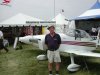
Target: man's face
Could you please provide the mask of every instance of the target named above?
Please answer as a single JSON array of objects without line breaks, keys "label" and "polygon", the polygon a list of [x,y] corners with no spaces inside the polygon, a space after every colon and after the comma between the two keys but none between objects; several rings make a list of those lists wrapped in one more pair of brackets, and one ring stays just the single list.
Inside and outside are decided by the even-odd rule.
[{"label": "man's face", "polygon": [[55,28],[54,27],[50,27],[49,29],[50,33],[54,33]]}]

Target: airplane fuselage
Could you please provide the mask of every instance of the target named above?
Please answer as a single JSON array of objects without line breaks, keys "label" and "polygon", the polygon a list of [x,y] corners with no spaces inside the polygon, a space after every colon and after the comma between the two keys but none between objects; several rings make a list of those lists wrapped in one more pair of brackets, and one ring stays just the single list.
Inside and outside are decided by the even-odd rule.
[{"label": "airplane fuselage", "polygon": [[[96,44],[91,41],[91,38],[80,38],[82,39],[78,38],[79,39],[75,40],[75,37],[71,37],[62,33],[59,33],[59,34],[61,38],[61,44],[59,48],[60,51],[65,52],[73,53],[74,50],[79,50],[84,51],[88,50],[86,51],[91,51],[96,49]],[[39,47],[39,49],[44,50],[48,49],[47,48],[44,42],[45,40],[45,35],[37,35],[33,36],[29,35],[30,36],[21,37],[20,36],[19,41],[23,42],[27,44],[29,44],[38,43]]]}]

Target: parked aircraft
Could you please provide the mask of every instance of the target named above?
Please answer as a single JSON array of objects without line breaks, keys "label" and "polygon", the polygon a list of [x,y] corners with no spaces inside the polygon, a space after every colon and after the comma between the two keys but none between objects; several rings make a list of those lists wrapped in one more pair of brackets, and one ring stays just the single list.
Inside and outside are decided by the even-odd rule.
[{"label": "parked aircraft", "polygon": [[[65,31],[67,32],[65,33],[59,33],[59,34],[61,38],[61,44],[59,48],[60,52],[65,52],[70,54],[71,64],[66,68],[70,71],[77,71],[79,69],[80,65],[76,64],[75,65],[74,58],[74,54],[76,55],[85,56],[96,57],[100,57],[100,53],[96,53],[92,51],[96,50],[96,43],[94,43],[92,39],[88,33],[83,30],[73,29],[69,29]],[[45,35],[33,35],[35,36],[31,35],[29,35],[27,36],[18,38],[20,39],[18,40],[24,43],[29,44],[38,43],[39,49],[44,50],[48,49],[47,48],[44,42],[45,40]]]}]

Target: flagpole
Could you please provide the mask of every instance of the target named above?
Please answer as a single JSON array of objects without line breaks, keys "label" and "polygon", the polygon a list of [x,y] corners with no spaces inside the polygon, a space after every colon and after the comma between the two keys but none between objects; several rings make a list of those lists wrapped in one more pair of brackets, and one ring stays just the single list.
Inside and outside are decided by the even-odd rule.
[{"label": "flagpole", "polygon": [[54,1],[54,18],[55,16],[55,0]]},{"label": "flagpole", "polygon": [[59,10],[61,11],[61,15],[64,11],[64,9]]}]

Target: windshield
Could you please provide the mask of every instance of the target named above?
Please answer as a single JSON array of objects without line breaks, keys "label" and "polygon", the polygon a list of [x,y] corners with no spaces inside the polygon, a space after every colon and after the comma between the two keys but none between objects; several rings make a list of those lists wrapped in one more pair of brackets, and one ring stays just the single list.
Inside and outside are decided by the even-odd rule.
[{"label": "windshield", "polygon": [[66,35],[70,36],[71,37],[84,38],[92,38],[90,36],[86,31],[77,29],[70,29],[66,30]]}]

